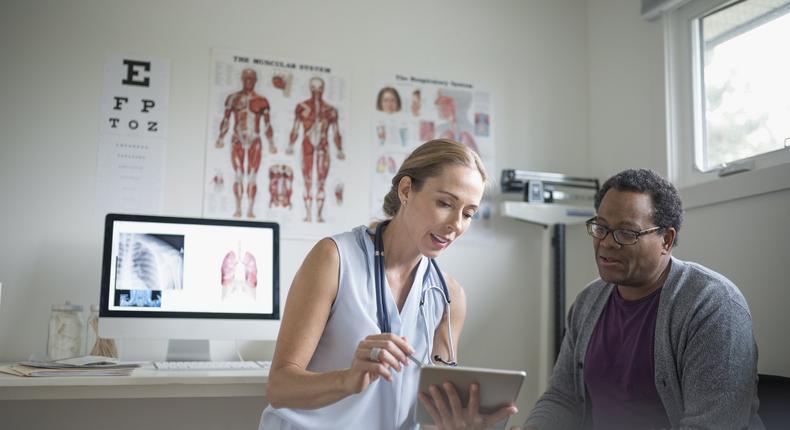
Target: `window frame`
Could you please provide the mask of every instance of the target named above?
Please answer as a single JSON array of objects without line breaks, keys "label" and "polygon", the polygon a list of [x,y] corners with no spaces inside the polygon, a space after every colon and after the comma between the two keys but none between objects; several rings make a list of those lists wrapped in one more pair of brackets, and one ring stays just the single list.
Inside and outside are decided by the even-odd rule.
[{"label": "window frame", "polygon": [[[691,0],[665,14],[663,19],[665,45],[666,101],[668,168],[669,176],[684,194],[687,208],[705,205],[790,188],[790,147],[746,158],[723,167],[704,172],[697,170],[694,160],[697,149],[696,143],[703,139],[704,106],[701,97],[702,84],[700,46],[696,20],[737,0]],[[737,174],[726,175],[728,169],[737,171],[740,165],[745,169]]]}]

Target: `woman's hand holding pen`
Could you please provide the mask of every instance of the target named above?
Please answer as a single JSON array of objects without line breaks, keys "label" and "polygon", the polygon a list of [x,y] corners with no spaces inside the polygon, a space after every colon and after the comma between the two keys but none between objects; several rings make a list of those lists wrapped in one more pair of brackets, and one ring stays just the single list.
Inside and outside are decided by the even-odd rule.
[{"label": "woman's hand holding pen", "polygon": [[415,352],[406,339],[391,333],[383,333],[368,336],[359,343],[355,351],[351,366],[345,374],[343,385],[347,392],[354,394],[363,391],[371,383],[380,377],[392,382],[391,368],[401,372],[402,367],[408,363],[408,357]]}]

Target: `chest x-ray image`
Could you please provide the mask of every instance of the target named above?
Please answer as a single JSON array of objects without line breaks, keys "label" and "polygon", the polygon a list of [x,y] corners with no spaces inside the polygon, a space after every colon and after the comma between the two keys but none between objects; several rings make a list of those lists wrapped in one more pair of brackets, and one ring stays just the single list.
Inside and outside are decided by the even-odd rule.
[{"label": "chest x-ray image", "polygon": [[119,246],[116,264],[116,290],[145,290],[149,291],[174,290],[179,290],[183,289],[184,235],[121,233],[119,239]]}]

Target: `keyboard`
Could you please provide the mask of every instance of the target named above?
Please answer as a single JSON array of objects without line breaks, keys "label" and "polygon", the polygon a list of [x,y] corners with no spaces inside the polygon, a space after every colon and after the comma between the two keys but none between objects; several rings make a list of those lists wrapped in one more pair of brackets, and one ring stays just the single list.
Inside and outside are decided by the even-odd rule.
[{"label": "keyboard", "polygon": [[161,370],[268,370],[271,363],[268,361],[156,361],[152,363],[156,369]]}]

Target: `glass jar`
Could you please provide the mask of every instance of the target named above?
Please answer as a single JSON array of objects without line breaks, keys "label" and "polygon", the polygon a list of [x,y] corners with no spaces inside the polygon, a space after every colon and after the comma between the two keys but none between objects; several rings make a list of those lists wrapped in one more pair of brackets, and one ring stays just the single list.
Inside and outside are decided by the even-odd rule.
[{"label": "glass jar", "polygon": [[48,357],[52,360],[56,360],[79,356],[82,354],[83,329],[83,323],[82,314],[83,306],[79,305],[74,305],[66,301],[66,304],[60,304],[52,305],[49,326],[47,350]]},{"label": "glass jar", "polygon": [[100,338],[98,334],[99,312],[99,305],[91,305],[87,324],[86,325],[86,341],[87,355],[91,355],[117,358],[119,357],[116,345],[114,339],[108,339]]}]

